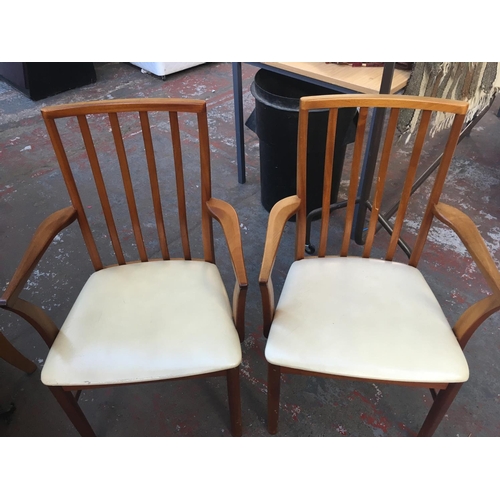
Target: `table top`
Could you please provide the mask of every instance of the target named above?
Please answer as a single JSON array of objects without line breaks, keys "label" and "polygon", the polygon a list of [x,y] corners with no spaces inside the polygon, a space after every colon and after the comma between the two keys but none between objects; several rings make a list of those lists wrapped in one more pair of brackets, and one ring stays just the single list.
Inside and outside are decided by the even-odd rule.
[{"label": "table top", "polygon": [[[353,67],[349,65],[342,65],[334,63],[316,62],[267,62],[263,64],[279,69],[325,82],[357,92],[364,93],[379,93],[383,70],[383,67]],[[410,76],[411,71],[395,69],[392,81],[391,93],[395,93],[404,88]]]}]

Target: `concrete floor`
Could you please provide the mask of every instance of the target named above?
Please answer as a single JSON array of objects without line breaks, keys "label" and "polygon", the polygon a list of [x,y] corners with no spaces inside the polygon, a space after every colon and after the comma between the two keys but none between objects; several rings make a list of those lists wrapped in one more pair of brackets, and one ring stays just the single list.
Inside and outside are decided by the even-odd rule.
[{"label": "concrete floor", "polygon": [[[214,195],[233,204],[240,218],[244,251],[250,286],[247,300],[246,326],[241,377],[244,436],[266,436],[266,369],[259,289],[257,283],[268,215],[260,202],[258,137],[246,128],[247,182],[241,186],[237,181],[231,63],[211,63],[160,79],[126,63],[96,64],[97,83],[34,103],[5,83],[0,81],[0,291],[11,277],[38,224],[51,212],[68,205],[68,197],[39,110],[45,105],[84,100],[131,97],[194,97],[208,100]],[[279,436],[414,436],[432,402],[427,390],[301,377],[283,376]],[[84,391],[79,402],[98,436],[229,436],[229,421],[225,379],[203,379]],[[443,200],[464,210],[476,222],[496,262],[500,263],[500,168],[500,120],[495,116],[500,104],[499,97],[469,137],[459,144],[443,195]],[[500,436],[500,317],[498,313],[483,324],[465,349],[471,374],[435,435],[439,436]],[[75,430],[47,388],[40,383],[40,370],[29,376],[0,360],[0,409],[7,410],[13,403],[16,410],[0,419],[0,436],[77,436]],[[44,308],[59,325],[92,270],[78,227],[75,223],[60,234],[38,266],[22,295]],[[466,306],[484,296],[486,284],[457,239],[437,222],[420,265],[450,320],[454,321]],[[48,349],[35,331],[12,314],[0,311],[0,328],[15,347],[42,368]],[[294,223],[288,223],[275,269],[274,281],[278,296],[293,253]],[[221,232],[216,229],[216,246],[225,283],[230,290],[234,282],[224,249]],[[257,69],[243,64],[245,116],[253,110],[253,98],[248,89]],[[425,185],[415,195],[411,204],[418,209],[429,188]],[[317,228],[313,228],[313,241],[317,241]]]}]

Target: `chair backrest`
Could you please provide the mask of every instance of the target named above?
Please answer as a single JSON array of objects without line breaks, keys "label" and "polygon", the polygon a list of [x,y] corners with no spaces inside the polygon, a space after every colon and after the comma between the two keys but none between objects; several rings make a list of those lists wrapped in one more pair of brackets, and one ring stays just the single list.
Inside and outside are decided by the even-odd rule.
[{"label": "chair backrest", "polygon": [[[167,182],[162,176],[167,170],[175,172],[177,203],[170,206],[178,213],[183,259],[192,259],[188,228],[188,214],[190,210],[186,208],[186,187],[182,144],[187,143],[189,152],[184,151],[189,160],[199,162],[201,174],[199,180],[190,180],[189,186],[201,189],[201,207],[203,256],[206,261],[214,262],[214,246],[211,219],[205,204],[211,197],[210,155],[206,103],[200,100],[164,98],[141,98],[86,102],[46,107],[41,110],[72,203],[78,214],[78,219],[93,266],[97,270],[104,268],[85,208],[93,208],[82,201],[82,189],[78,189],[74,174],[91,171],[117,263],[122,266],[126,261],[110,200],[118,197],[114,192],[119,189],[125,196],[129,211],[132,230],[126,229],[125,239],[133,234],[140,261],[148,261],[148,254],[143,236],[144,227],[151,228],[151,220],[140,220],[141,207],[137,202],[134,188],[149,181],[148,198],[152,205],[161,258],[167,260],[171,258],[164,221],[165,200],[161,195]],[[199,159],[192,160],[193,144],[199,151]],[[122,235],[123,240],[124,224],[120,224]],[[171,146],[166,142],[170,134]]]},{"label": "chair backrest", "polygon": [[[404,153],[407,163],[401,170],[404,174],[399,205],[385,256],[385,260],[393,260],[405,218],[416,174],[422,163],[424,144],[429,140],[428,129],[433,113],[446,113],[454,115],[451,126],[444,141],[440,138],[443,153],[411,256],[408,263],[416,267],[433,218],[432,207],[438,202],[449,166],[457,143],[468,106],[466,102],[441,99],[391,95],[337,95],[303,97],[300,102],[297,177],[297,194],[301,201],[297,217],[296,259],[304,259],[306,216],[307,147],[309,114],[321,110],[328,110],[328,119],[321,214],[320,242],[318,256],[326,256],[329,221],[333,169],[343,167],[333,164],[338,108],[358,108],[359,112],[351,165],[345,164],[344,169],[349,175],[344,229],[340,251],[340,257],[348,255],[356,207],[359,202],[359,191],[363,154],[370,135],[368,124],[371,109],[383,108],[390,110],[383,127],[385,133],[380,140],[381,152],[378,160],[371,194],[367,204],[371,211],[362,257],[370,257],[382,206],[384,191],[387,183],[389,167],[394,155],[396,132],[401,109],[420,110],[419,124],[412,148]],[[439,156],[434,146],[432,154]]]}]

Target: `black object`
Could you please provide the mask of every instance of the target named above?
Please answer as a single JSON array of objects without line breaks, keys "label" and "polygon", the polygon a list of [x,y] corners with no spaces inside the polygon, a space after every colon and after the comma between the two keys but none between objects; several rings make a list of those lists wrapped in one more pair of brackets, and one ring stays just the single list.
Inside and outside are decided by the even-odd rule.
[{"label": "black object", "polygon": [[5,410],[0,407],[0,421],[3,421],[9,424],[12,417],[12,415],[16,409],[14,403],[10,403],[10,406],[8,410]]},{"label": "black object", "polygon": [[[338,93],[321,86],[302,81],[262,69],[256,73],[251,89],[256,102],[254,111],[245,124],[259,136],[260,159],[261,203],[269,212],[277,201],[296,193],[296,171],[299,101],[302,96],[334,94]],[[309,118],[307,168],[307,213],[322,205],[323,182],[328,111],[312,111]],[[335,168],[332,182],[331,203],[336,202],[341,178],[346,145],[354,140],[348,133],[353,120],[357,113],[356,108],[341,108],[338,113],[337,132],[334,153]]]},{"label": "black object", "polygon": [[38,62],[34,63],[22,63],[10,62],[8,63],[0,63],[0,76],[34,101],[36,101],[65,91],[73,89],[96,82],[96,75],[94,64],[85,62],[53,63]]}]

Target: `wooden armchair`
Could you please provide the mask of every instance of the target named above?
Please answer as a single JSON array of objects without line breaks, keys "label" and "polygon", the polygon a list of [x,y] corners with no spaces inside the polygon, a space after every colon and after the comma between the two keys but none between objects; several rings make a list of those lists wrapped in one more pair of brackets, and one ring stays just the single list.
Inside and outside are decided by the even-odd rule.
[{"label": "wooden armchair", "polygon": [[[445,179],[467,110],[467,103],[442,99],[405,96],[342,96],[304,97],[300,104],[297,182],[297,194],[282,200],[275,205],[270,214],[262,265],[259,278],[263,308],[264,334],[268,337],[265,352],[268,363],[268,425],[270,434],[277,433],[281,373],[328,377],[431,388],[434,402],[418,435],[428,436],[433,434],[463,383],[469,378],[469,370],[463,351],[472,334],[485,319],[500,309],[500,274],[472,220],[460,211],[439,201]],[[433,292],[417,267],[434,217],[456,231],[491,288],[492,294],[469,307],[451,328]],[[305,258],[307,139],[309,113],[318,109],[329,109],[321,226],[318,256]],[[441,162],[412,249],[401,236],[413,183],[424,147],[431,116],[434,112],[452,114],[452,124],[445,143]],[[356,208],[361,161],[369,108],[386,108],[390,111],[385,127],[385,137],[371,198],[366,207],[371,210],[363,248],[357,256],[347,255],[361,247],[349,248]],[[399,115],[402,109],[415,109],[421,111],[415,140],[405,168],[399,207],[393,223],[385,226],[390,236],[382,230],[378,235],[380,212],[390,161],[394,154],[393,144]],[[337,112],[341,107],[359,107],[359,116],[346,200],[330,207],[330,192]],[[271,275],[285,222],[296,214],[296,236],[295,259],[289,270],[276,309]],[[339,208],[346,208],[343,234],[332,244],[328,239],[332,210],[338,220]],[[404,250],[406,262],[395,262],[398,246]],[[338,255],[327,255],[327,249],[337,245]],[[380,250],[383,237],[387,240],[386,250]],[[370,257],[376,248],[378,258]]]},{"label": "wooden armchair", "polygon": [[[40,225],[1,300],[0,306],[16,313],[28,321],[41,335],[50,349],[41,374],[42,382],[48,386],[82,436],[92,436],[94,432],[77,403],[80,392],[91,388],[205,376],[223,376],[227,378],[232,435],[242,435],[239,379],[240,343],[244,337],[244,313],[247,282],[237,214],[227,202],[212,198],[209,140],[205,101],[185,99],[125,99],[110,101],[86,102],[43,108],[42,112],[71,200],[71,206],[52,214]],[[60,329],[52,321],[43,310],[19,298],[26,281],[55,236],[76,219],[79,224],[95,272],[90,276]],[[116,263],[105,266],[98,244],[105,229],[98,230],[95,212],[88,216],[82,190],[77,187],[83,169],[90,174],[89,165],[108,232]],[[222,226],[236,278],[232,308],[215,261],[212,219],[216,219]],[[191,205],[186,197],[183,162],[189,154],[189,160],[200,164],[201,175],[189,187],[199,186],[199,194]],[[182,249],[182,258],[171,256],[164,217],[167,207],[180,226],[177,239]],[[152,220],[139,220],[142,207],[136,199],[137,188],[136,179],[147,186]],[[189,235],[201,226],[203,258],[192,258]],[[178,202],[163,199],[159,193],[166,191],[166,172],[171,173]],[[157,238],[154,249],[148,251],[145,235],[152,222],[156,225]],[[136,250],[138,259],[127,258],[123,234],[128,228],[128,241],[133,240],[131,254]],[[130,121],[119,123],[124,113],[133,113],[136,118],[136,129],[130,130]],[[182,137],[199,149],[199,161],[188,148],[182,148]],[[115,206],[122,201],[128,208],[130,219],[125,220]],[[173,155],[172,165],[166,165],[168,155],[158,156],[170,147]],[[195,224],[192,219],[201,200],[200,218]],[[116,195],[119,186],[124,194],[124,200]],[[78,136],[82,144],[80,150],[75,145]]]}]

